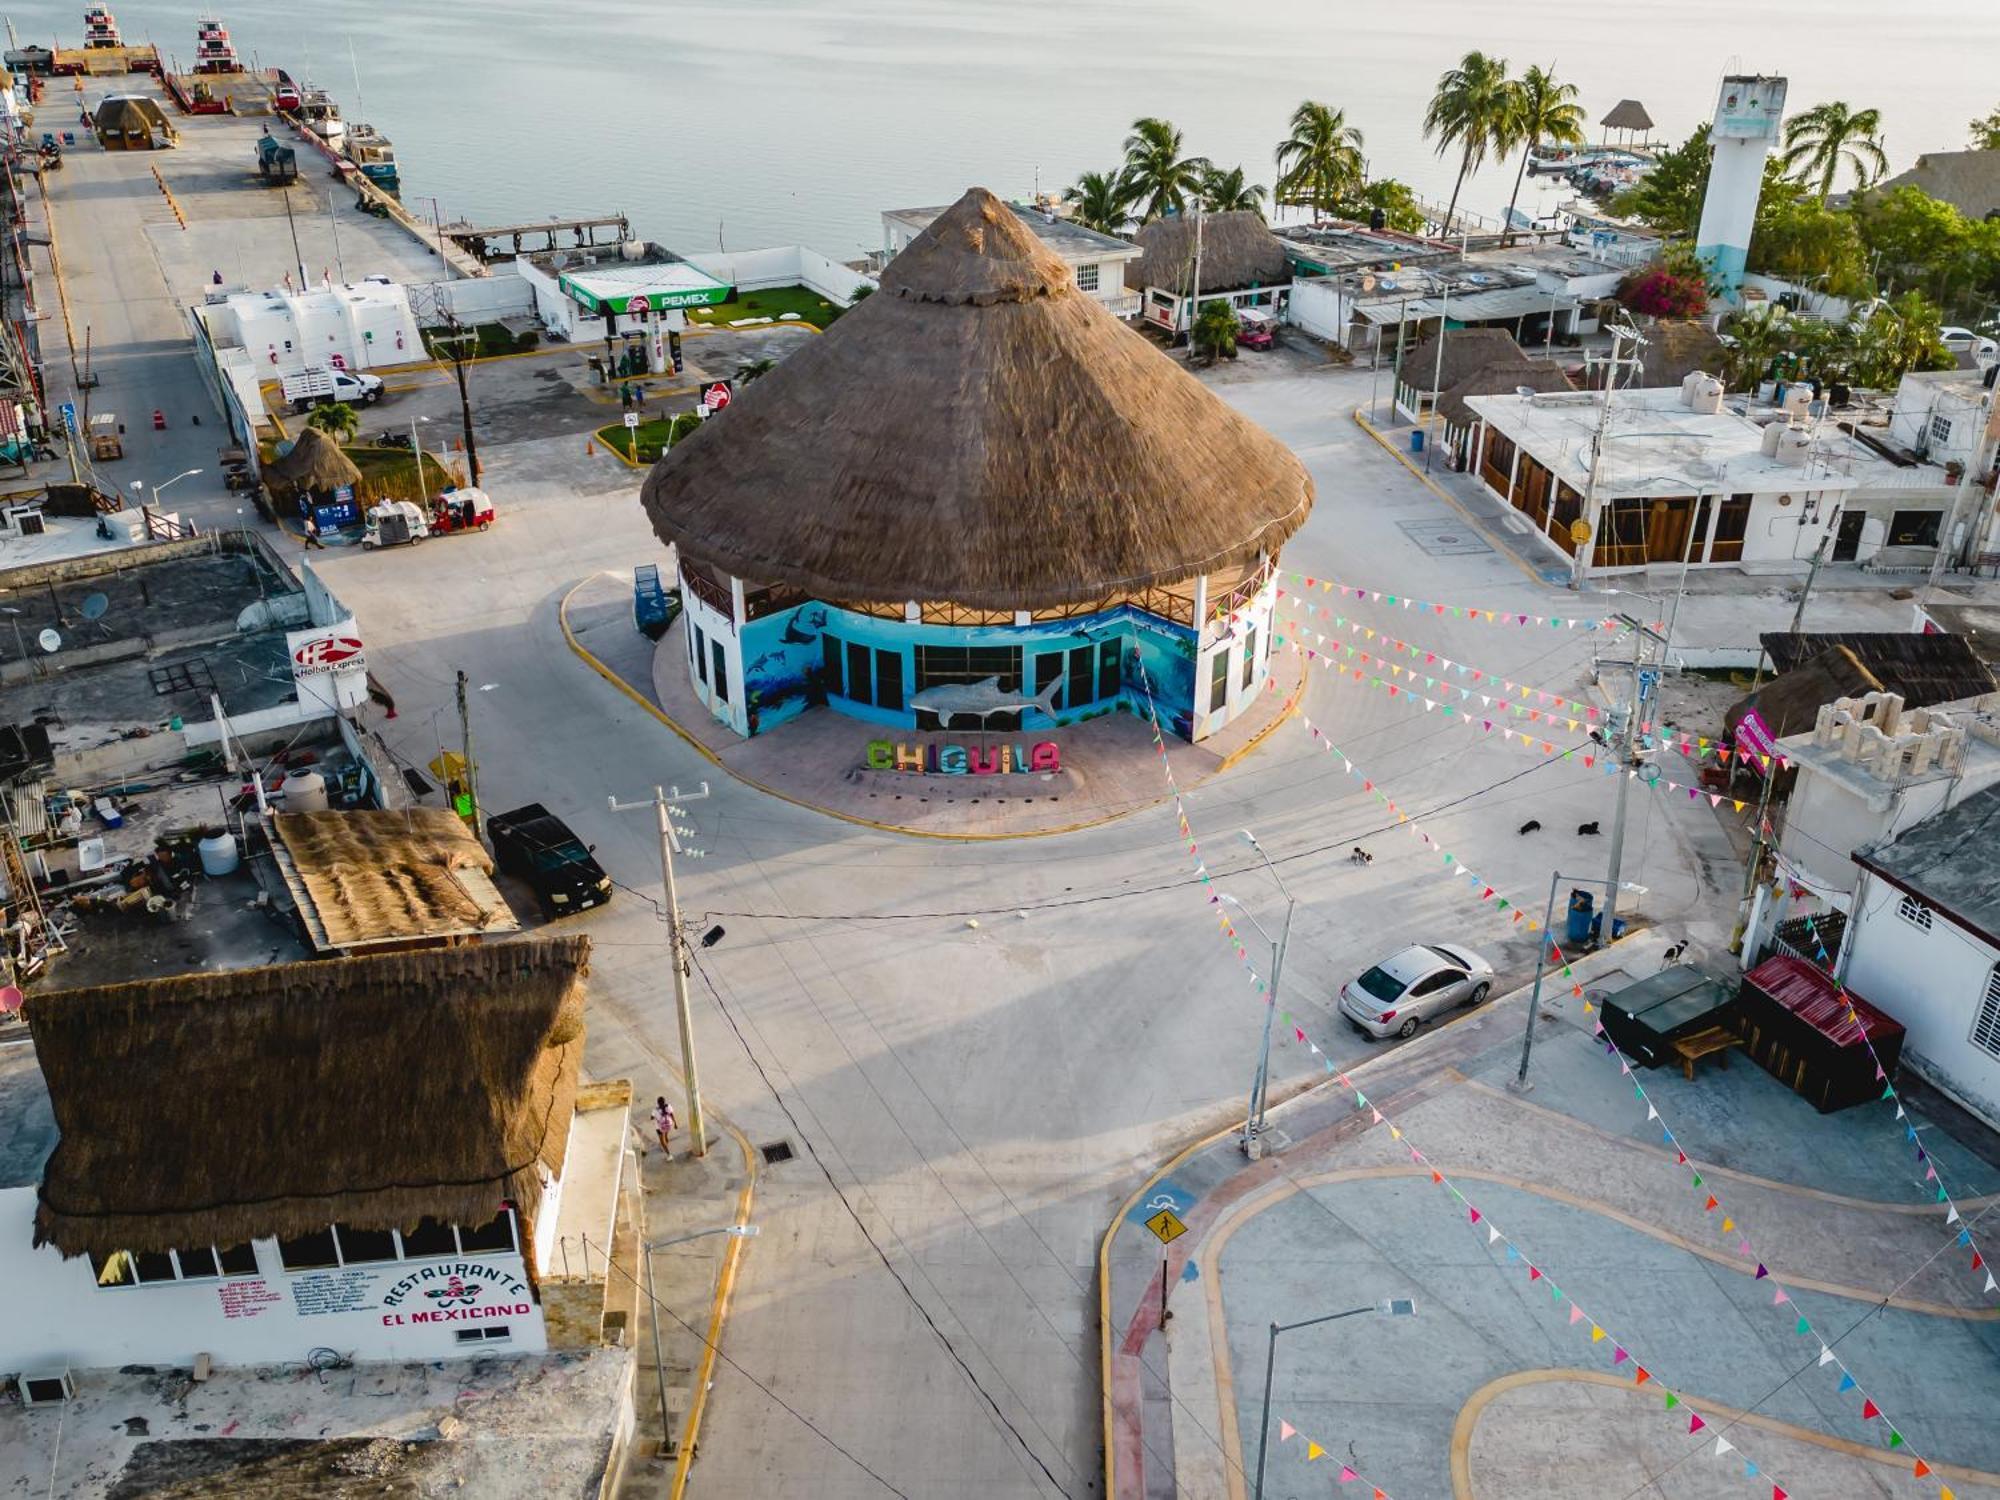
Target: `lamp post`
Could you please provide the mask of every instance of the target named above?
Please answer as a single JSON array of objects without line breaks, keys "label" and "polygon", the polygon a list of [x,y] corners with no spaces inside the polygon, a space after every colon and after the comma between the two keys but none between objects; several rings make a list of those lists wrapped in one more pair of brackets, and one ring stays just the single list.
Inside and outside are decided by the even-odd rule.
[{"label": "lamp post", "polygon": [[153,508],[157,510],[161,493],[183,479],[200,475],[204,471],[198,467],[179,473],[163,483],[150,486]]},{"label": "lamp post", "polygon": [[[1548,954],[1550,950],[1554,903],[1559,882],[1566,879],[1597,883],[1595,877],[1573,876],[1555,870],[1552,875],[1541,940],[1538,945],[1537,962],[1532,991],[1527,1008],[1522,1053],[1514,1088],[1521,1093],[1529,1089],[1528,1073],[1543,978]],[[1647,890],[1645,886],[1619,880],[1614,889],[1643,894]]]},{"label": "lamp post", "polygon": [[1251,1090],[1242,1145],[1244,1152],[1254,1160],[1260,1155],[1259,1139],[1264,1128],[1272,1022],[1277,1008],[1283,961],[1297,904],[1273,863],[1250,830],[1242,829],[1241,836],[1257,853],[1286,901],[1286,915],[1280,934],[1275,939],[1239,901],[1227,896],[1221,898],[1243,912],[1260,934],[1272,945],[1273,959],[1260,1047],[1259,1059]]},{"label": "lamp post", "polygon": [[1368,1313],[1378,1313],[1385,1316],[1413,1316],[1417,1310],[1415,1300],[1408,1298],[1389,1298],[1377,1303],[1287,1324],[1270,1323],[1267,1341],[1267,1356],[1260,1425],[1258,1459],[1253,1500],[1262,1500],[1267,1456],[1272,1386],[1277,1338],[1282,1333]]},{"label": "lamp post", "polygon": [[661,1450],[663,1456],[674,1456],[675,1448],[666,1398],[662,1349],[659,1321],[661,1305],[657,1296],[653,1260],[656,1251],[710,1236],[721,1235],[742,1239],[754,1237],[760,1232],[758,1225],[746,1223],[711,1228],[645,1244],[648,1311],[652,1329],[657,1394],[663,1432]]}]

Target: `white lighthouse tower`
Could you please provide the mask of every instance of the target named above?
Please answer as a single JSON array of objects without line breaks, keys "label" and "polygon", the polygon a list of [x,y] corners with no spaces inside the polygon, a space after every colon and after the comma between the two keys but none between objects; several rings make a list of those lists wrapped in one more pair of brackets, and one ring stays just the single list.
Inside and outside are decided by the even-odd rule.
[{"label": "white lighthouse tower", "polygon": [[1758,205],[1765,162],[1770,150],[1779,142],[1787,85],[1785,77],[1729,75],[1723,78],[1711,127],[1712,161],[1696,241],[1697,254],[1727,301],[1737,302]]}]

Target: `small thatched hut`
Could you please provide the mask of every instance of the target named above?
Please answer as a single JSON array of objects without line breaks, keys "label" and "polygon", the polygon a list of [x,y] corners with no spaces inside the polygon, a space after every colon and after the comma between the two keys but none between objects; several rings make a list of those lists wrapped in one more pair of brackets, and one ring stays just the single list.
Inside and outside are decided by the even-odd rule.
[{"label": "small thatched hut", "polygon": [[1623,99],[1602,119],[1601,124],[1607,133],[1617,131],[1628,135],[1633,132],[1639,133],[1642,140],[1653,130],[1654,123],[1648,112],[1639,101],[1632,99]]},{"label": "small thatched hut", "polygon": [[34,996],[25,1009],[61,1136],[42,1176],[35,1237],[68,1255],[158,1251],[308,1235],[336,1222],[362,1230],[415,1230],[422,1220],[479,1227],[513,1202],[528,1236],[548,1176],[561,1174],[583,1043],[587,937],[571,937],[189,975]]},{"label": "small thatched hut", "polygon": [[357,485],[360,479],[360,471],[335,442],[318,429],[308,426],[302,430],[289,451],[270,460],[261,467],[264,475],[278,492],[294,496],[325,496],[344,486]]},{"label": "small thatched hut", "polygon": [[[890,727],[1042,727],[1133,704],[1132,653],[1140,652],[1163,716],[1197,739],[1242,709],[1265,681],[1275,558],[1312,506],[1312,482],[1293,456],[1076,287],[1066,267],[993,195],[975,188],[921,233],[883,272],[880,288],[656,464],[641,498],[658,536],[677,546],[687,608],[683,651],[698,694],[739,733],[754,734],[820,700]],[[1208,654],[1248,664],[1209,670]]]},{"label": "small thatched hut", "polygon": [[1134,237],[1143,254],[1125,267],[1126,286],[1142,294],[1142,320],[1179,337],[1192,327],[1198,302],[1226,301],[1234,308],[1283,305],[1293,275],[1285,247],[1257,212],[1236,212],[1162,218],[1142,227]]}]

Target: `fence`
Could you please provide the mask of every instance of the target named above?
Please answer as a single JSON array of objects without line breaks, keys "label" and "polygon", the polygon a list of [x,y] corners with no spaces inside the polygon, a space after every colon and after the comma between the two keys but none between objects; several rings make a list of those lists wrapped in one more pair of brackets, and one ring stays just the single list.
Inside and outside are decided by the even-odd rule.
[{"label": "fence", "polygon": [[796,245],[744,251],[688,255],[686,260],[697,269],[735,288],[739,294],[781,286],[801,285],[843,307],[851,305],[858,290],[875,285],[872,279],[805,247]]}]

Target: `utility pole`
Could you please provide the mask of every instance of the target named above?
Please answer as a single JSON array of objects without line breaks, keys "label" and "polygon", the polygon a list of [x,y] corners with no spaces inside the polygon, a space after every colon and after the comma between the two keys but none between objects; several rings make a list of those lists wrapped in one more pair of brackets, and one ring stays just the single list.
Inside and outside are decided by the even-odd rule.
[{"label": "utility pole", "polygon": [[460,397],[463,441],[467,457],[469,483],[476,488],[480,482],[481,470],[477,454],[469,396],[465,357],[462,342],[468,336],[453,313],[449,321],[449,333],[434,338],[433,342],[446,348],[453,368]]},{"label": "utility pole", "polygon": [[1448,313],[1450,285],[1447,281],[1444,287],[1440,308],[1440,327],[1438,333],[1438,343],[1434,367],[1429,436],[1425,444],[1425,473],[1430,473],[1432,465],[1432,454],[1435,447],[1436,424],[1442,392],[1441,387],[1442,362],[1448,324]]},{"label": "utility pole", "polygon": [[1607,945],[1616,940],[1616,903],[1621,884],[1622,853],[1627,819],[1629,789],[1636,764],[1637,736],[1642,694],[1642,661],[1647,630],[1640,622],[1626,616],[1633,629],[1633,654],[1630,702],[1614,814],[1605,887],[1603,941]]},{"label": "utility pole", "polygon": [[613,812],[627,812],[651,806],[656,811],[665,901],[669,928],[675,1001],[688,1111],[688,1126],[695,1156],[706,1156],[707,1147],[695,1053],[688,978],[691,965],[678,903],[673,856],[680,851],[669,804],[706,799],[711,792],[705,780],[698,793],[684,794],[676,786],[670,795],[656,785],[651,802],[620,803],[614,796],[606,799]]},{"label": "utility pole", "polygon": [[1611,397],[1616,387],[1618,372],[1623,362],[1620,351],[1624,339],[1629,336],[1638,339],[1635,331],[1616,327],[1611,330],[1613,342],[1596,432],[1593,440],[1591,461],[1584,499],[1582,516],[1591,534],[1582,542],[1573,542],[1571,590],[1581,591],[1591,549],[1595,546],[1601,519],[1598,497],[1602,458],[1611,411]]},{"label": "utility pole", "polygon": [[1796,638],[1801,632],[1803,617],[1819,571],[1826,556],[1833,537],[1833,527],[1829,526],[1822,538],[1811,560],[1807,579],[1801,593],[1788,633]]},{"label": "utility pole", "polygon": [[1192,293],[1189,305],[1188,334],[1188,362],[1193,363],[1195,356],[1194,328],[1199,315],[1199,296],[1204,226],[1204,216],[1201,204],[1196,205],[1196,231],[1192,278]]},{"label": "utility pole", "polygon": [[282,190],[295,257],[295,264],[299,278],[298,291],[302,294],[307,288],[306,278],[303,266],[302,253],[299,246],[296,229],[296,225],[290,200],[290,191],[287,187]]},{"label": "utility pole", "polygon": [[456,699],[461,728],[461,751],[465,764],[465,785],[470,810],[469,823],[475,837],[480,836],[481,826],[473,749],[473,738],[470,724],[468,694],[468,676],[462,669],[456,672]]}]

